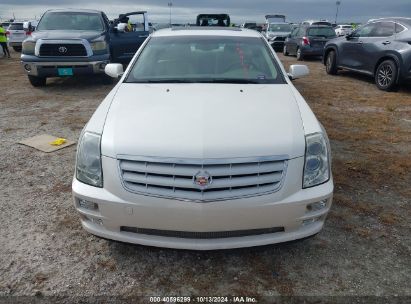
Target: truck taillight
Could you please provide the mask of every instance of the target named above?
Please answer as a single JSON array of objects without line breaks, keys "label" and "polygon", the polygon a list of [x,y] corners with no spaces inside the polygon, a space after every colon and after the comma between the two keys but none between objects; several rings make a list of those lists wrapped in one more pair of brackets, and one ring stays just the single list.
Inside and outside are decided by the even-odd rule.
[{"label": "truck taillight", "polygon": [[310,45],[310,42],[308,38],[306,37],[301,38],[303,39],[303,45]]},{"label": "truck taillight", "polygon": [[9,31],[8,31],[7,30],[5,34],[6,36],[11,34],[10,33]]},{"label": "truck taillight", "polygon": [[33,33],[31,31],[27,31],[26,34],[28,36],[29,36]]}]

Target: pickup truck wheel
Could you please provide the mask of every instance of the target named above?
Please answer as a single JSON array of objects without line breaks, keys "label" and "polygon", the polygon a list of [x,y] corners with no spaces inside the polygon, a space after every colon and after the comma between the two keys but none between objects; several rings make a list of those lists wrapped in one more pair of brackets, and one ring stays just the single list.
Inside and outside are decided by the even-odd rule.
[{"label": "pickup truck wheel", "polygon": [[107,75],[101,75],[101,82],[106,85],[110,85],[113,84],[113,78]]},{"label": "pickup truck wheel", "polygon": [[283,50],[283,54],[284,56],[288,56],[289,54],[287,50],[286,44],[285,46],[284,44]]},{"label": "pickup truck wheel", "polygon": [[398,69],[396,63],[392,60],[384,60],[378,67],[375,74],[375,80],[377,87],[381,90],[388,91],[392,91],[396,89],[397,87],[397,81]]},{"label": "pickup truck wheel", "polygon": [[326,70],[327,74],[334,75],[335,75],[338,73],[338,69],[336,63],[336,55],[335,51],[331,51],[327,54],[326,61]]},{"label": "pickup truck wheel", "polygon": [[46,85],[46,78],[44,77],[39,77],[28,75],[29,82],[30,82],[32,86],[37,87],[41,87]]},{"label": "pickup truck wheel", "polygon": [[296,54],[297,60],[299,61],[303,61],[304,59],[304,57],[300,48],[298,48]]},{"label": "pickup truck wheel", "polygon": [[13,46],[14,51],[19,52],[23,51],[22,50],[22,47],[17,46]]}]

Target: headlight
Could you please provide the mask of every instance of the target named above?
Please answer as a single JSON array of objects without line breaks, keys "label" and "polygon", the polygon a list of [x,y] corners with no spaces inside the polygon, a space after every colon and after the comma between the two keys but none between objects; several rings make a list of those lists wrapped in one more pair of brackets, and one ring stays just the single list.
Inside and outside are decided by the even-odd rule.
[{"label": "headlight", "polygon": [[97,52],[106,51],[107,49],[107,45],[106,41],[105,41],[103,36],[95,40],[90,43],[91,47],[91,49],[94,51],[92,52]]},{"label": "headlight", "polygon": [[102,187],[103,185],[102,171],[101,160],[101,152],[100,148],[101,136],[95,133],[85,132],[81,138],[78,146],[76,166],[76,178],[80,181],[86,184],[97,187]]},{"label": "headlight", "polygon": [[22,46],[22,53],[25,54],[30,55],[34,55],[36,42],[32,41],[23,41]]},{"label": "headlight", "polygon": [[306,136],[306,142],[305,163],[304,167],[303,188],[307,188],[315,186],[322,184],[326,182],[330,179],[330,156],[329,145],[328,140],[325,134],[321,133],[314,133]]}]

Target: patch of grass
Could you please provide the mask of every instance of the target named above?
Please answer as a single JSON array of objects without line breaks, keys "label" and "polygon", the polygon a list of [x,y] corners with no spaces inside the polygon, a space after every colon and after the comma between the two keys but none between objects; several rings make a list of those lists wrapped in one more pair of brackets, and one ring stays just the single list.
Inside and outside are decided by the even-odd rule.
[{"label": "patch of grass", "polygon": [[33,284],[40,285],[44,283],[44,282],[48,280],[48,275],[44,273],[40,272],[36,274],[35,274],[32,280]]},{"label": "patch of grass", "polygon": [[383,213],[378,216],[380,222],[386,225],[393,225],[399,222],[400,220],[400,218],[396,215],[394,213],[388,212],[390,213]]}]

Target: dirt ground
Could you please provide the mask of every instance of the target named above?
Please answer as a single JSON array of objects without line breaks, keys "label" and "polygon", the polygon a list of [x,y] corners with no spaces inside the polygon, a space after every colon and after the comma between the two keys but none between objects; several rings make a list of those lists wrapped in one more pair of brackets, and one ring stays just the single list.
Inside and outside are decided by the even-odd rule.
[{"label": "dirt ground", "polygon": [[[11,60],[0,58],[0,218],[0,298],[7,296],[65,296],[69,301],[84,296],[181,296],[188,295],[211,296],[231,295],[266,296],[320,296],[332,301],[344,296],[379,296],[383,297],[408,296],[404,300],[411,301],[411,186],[411,85],[403,86],[398,92],[385,93],[378,90],[371,79],[346,72],[334,77],[328,76],[319,60],[306,61],[312,74],[308,77],[294,82],[328,132],[333,150],[333,172],[336,186],[334,204],[323,231],[314,238],[298,242],[248,249],[208,252],[195,252],[153,248],[119,243],[97,238],[83,231],[71,200],[71,181],[74,171],[75,145],[49,155],[15,143],[23,139],[45,133],[77,140],[81,130],[96,108],[112,87],[89,77],[77,79],[54,79],[44,88],[32,88],[20,67],[18,54],[13,52]],[[295,58],[280,56],[286,66],[297,62]]]}]

